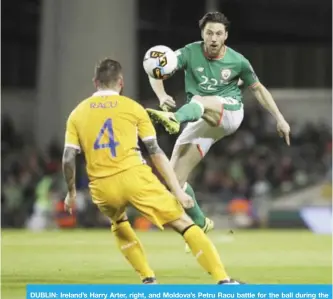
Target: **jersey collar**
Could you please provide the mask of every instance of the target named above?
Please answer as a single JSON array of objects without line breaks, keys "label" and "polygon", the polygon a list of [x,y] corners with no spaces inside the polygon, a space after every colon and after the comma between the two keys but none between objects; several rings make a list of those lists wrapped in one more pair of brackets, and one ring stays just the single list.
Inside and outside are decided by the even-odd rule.
[{"label": "jersey collar", "polygon": [[219,56],[211,58],[208,55],[204,48],[204,44],[202,49],[204,54],[204,57],[205,55],[206,59],[211,60],[219,60],[223,59],[227,51],[227,47],[228,46],[224,45],[224,49],[223,53]]},{"label": "jersey collar", "polygon": [[93,92],[93,96],[100,96],[115,95],[119,95],[119,93],[113,90],[106,89],[104,90],[99,90],[94,93]]}]

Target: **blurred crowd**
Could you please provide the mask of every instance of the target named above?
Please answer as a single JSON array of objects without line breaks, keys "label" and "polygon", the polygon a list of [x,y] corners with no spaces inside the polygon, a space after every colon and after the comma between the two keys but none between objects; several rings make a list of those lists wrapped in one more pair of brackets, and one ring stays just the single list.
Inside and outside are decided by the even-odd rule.
[{"label": "blurred crowd", "polygon": [[205,163],[201,165],[192,179],[197,188],[205,192],[220,194],[220,201],[229,201],[236,195],[248,198],[256,197],[265,191],[275,195],[287,192],[318,182],[332,167],[332,142],[331,129],[323,124],[307,124],[303,126],[290,122],[292,128],[291,147],[287,146],[284,140],[278,136],[276,129],[276,122],[269,114],[259,107],[252,107],[252,109],[246,109],[244,121],[238,132],[218,142],[205,159]]},{"label": "blurred crowd", "polygon": [[[295,190],[326,179],[331,182],[332,160],[332,139],[331,128],[321,124],[311,124],[301,125],[291,122],[292,134],[290,147],[276,134],[276,125],[271,116],[258,106],[246,108],[244,121],[236,134],[225,138],[214,145],[204,160],[195,170],[189,179],[199,194],[208,194],[208,197],[198,195],[198,200],[208,200],[227,203],[236,198],[242,198],[250,202],[262,197],[271,200],[277,195]],[[9,117],[2,117],[2,146],[1,150],[2,156],[1,181],[2,227],[24,227],[37,228],[67,226],[76,226],[93,227],[107,224],[107,220],[101,215],[90,201],[83,157],[79,155],[77,166],[77,178],[78,198],[76,218],[73,220],[63,213],[63,200],[66,193],[66,187],[61,170],[62,145],[52,142],[45,151],[37,151],[31,139],[17,131]],[[158,127],[159,143],[169,157],[176,137],[167,135],[162,128]]]}]

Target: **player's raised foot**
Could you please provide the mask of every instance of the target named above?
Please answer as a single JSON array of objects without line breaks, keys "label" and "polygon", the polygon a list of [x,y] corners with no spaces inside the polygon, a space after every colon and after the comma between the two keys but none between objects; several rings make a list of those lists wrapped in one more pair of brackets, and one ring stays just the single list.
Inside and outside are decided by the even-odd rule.
[{"label": "player's raised foot", "polygon": [[230,279],[223,280],[218,282],[218,284],[229,285],[236,285],[245,284],[244,282],[238,281],[234,279],[230,278]]},{"label": "player's raised foot", "polygon": [[205,227],[204,225],[203,230],[206,234],[207,233],[212,230],[214,229],[214,224],[213,220],[210,219],[206,217],[205,220]]},{"label": "player's raised foot", "polygon": [[161,111],[153,109],[147,108],[149,109],[146,109],[149,116],[155,123],[160,123],[165,129],[169,134],[176,134],[179,132],[180,128],[180,124],[176,119],[174,115],[174,113],[170,112]]},{"label": "player's raised foot", "polygon": [[143,285],[144,284],[157,284],[157,281],[155,277],[148,277],[142,280]]},{"label": "player's raised foot", "polygon": [[[212,230],[214,229],[214,222],[210,219],[206,217],[205,220],[205,224],[203,228],[202,228],[205,233],[207,233]],[[191,253],[191,250],[187,243],[185,245],[185,252],[187,253]]]}]

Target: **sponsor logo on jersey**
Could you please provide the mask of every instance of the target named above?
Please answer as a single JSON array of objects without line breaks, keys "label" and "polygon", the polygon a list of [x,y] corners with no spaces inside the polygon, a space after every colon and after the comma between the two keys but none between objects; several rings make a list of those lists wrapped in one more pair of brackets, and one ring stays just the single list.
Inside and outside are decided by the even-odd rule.
[{"label": "sponsor logo on jersey", "polygon": [[199,72],[203,72],[204,70],[204,68],[203,67],[199,67],[195,69]]},{"label": "sponsor logo on jersey", "polygon": [[222,79],[226,81],[227,80],[230,78],[231,74],[231,70],[229,69],[222,69],[221,71],[221,75]]}]

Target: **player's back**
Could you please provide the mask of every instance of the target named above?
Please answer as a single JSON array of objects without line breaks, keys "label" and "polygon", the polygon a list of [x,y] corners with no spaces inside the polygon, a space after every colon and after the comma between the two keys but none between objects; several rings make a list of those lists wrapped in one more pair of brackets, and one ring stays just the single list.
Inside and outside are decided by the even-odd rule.
[{"label": "player's back", "polygon": [[110,176],[130,168],[144,163],[138,145],[138,125],[142,115],[143,107],[134,101],[126,97],[110,93],[97,92],[91,97],[80,103],[73,111],[69,119],[74,124],[78,137],[79,144],[81,149],[84,153],[86,159],[88,176],[90,180]]}]

